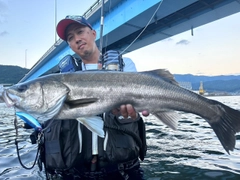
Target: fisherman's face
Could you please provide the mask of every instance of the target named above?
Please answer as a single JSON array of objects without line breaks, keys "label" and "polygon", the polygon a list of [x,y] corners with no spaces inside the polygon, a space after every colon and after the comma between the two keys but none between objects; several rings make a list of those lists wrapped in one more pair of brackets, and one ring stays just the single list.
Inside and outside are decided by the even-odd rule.
[{"label": "fisherman's face", "polygon": [[96,32],[95,30],[91,30],[89,27],[81,25],[77,23],[73,24],[71,24],[66,30],[66,38],[69,45],[71,49],[83,59],[88,59],[96,50],[95,40],[96,36]]}]

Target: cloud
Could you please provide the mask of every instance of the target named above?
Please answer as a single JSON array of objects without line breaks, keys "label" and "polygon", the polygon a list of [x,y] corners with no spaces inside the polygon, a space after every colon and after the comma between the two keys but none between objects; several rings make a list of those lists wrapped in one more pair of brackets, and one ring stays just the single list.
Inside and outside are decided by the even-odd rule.
[{"label": "cloud", "polygon": [[9,3],[5,1],[7,0],[0,0],[0,12],[7,11],[8,10],[8,6],[7,3]]},{"label": "cloud", "polygon": [[9,33],[6,31],[2,31],[4,32],[0,32],[0,37],[3,36],[7,35]]},{"label": "cloud", "polygon": [[6,21],[6,18],[8,10],[8,6],[6,1],[2,0],[0,0],[0,24]]},{"label": "cloud", "polygon": [[182,40],[178,42],[177,41],[176,45],[186,45],[190,43],[190,41],[186,40]]},{"label": "cloud", "polygon": [[169,37],[169,38],[164,39],[161,41],[167,41],[165,42],[172,41],[173,41],[173,39]]}]

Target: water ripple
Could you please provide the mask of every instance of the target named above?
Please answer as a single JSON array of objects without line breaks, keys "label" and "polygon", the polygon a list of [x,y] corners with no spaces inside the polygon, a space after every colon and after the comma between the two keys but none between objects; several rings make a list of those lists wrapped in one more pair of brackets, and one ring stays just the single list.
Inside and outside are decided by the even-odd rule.
[{"label": "water ripple", "polygon": [[[236,149],[229,155],[227,154],[208,123],[198,116],[190,114],[180,113],[181,118],[178,123],[178,129],[175,131],[169,128],[153,116],[145,117],[148,150],[145,159],[141,164],[145,172],[146,178],[150,180],[157,180],[182,179],[187,180],[220,179],[224,180],[231,179],[240,179],[240,134],[238,133],[236,137]],[[16,180],[36,179],[44,180],[45,178],[44,172],[40,172],[36,165],[32,170],[26,170],[20,166],[16,153],[15,140],[16,139],[15,130],[13,125],[14,117],[14,109],[7,109],[0,104],[0,179],[18,179]],[[25,165],[30,167],[35,159],[37,147],[30,143],[29,136],[32,131],[19,128],[19,135],[18,139],[21,158]],[[228,96],[223,97],[208,97],[220,101],[236,109],[240,107],[240,97]]]}]

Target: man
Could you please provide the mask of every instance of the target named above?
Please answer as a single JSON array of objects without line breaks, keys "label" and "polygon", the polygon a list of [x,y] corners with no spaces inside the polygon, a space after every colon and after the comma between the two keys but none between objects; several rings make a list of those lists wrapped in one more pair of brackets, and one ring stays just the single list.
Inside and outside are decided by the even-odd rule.
[{"label": "man", "polygon": [[[140,115],[135,110],[133,106],[129,104],[119,106],[119,108],[95,117],[90,118],[102,118],[104,122],[105,138],[101,138],[96,135],[83,126],[79,129],[82,138],[81,141],[81,157],[75,165],[73,173],[63,174],[64,179],[88,179],[143,179],[143,175],[138,158],[140,157],[142,160],[146,152],[146,146],[142,145],[145,141],[145,130]],[[96,70],[102,68],[100,62],[101,55],[95,42],[96,36],[96,32],[83,16],[68,16],[57,24],[57,32],[60,38],[67,42],[70,47],[81,59],[82,70]],[[124,64],[122,71],[136,71],[134,63],[128,58],[123,58]],[[147,117],[148,112],[141,112]],[[113,53],[116,57],[118,59],[119,54]],[[107,61],[107,55],[105,60]]]},{"label": "man", "polygon": [[[66,19],[61,20],[58,24],[57,27],[57,32],[60,38],[66,41],[69,45],[72,50],[78,55],[79,55],[82,61],[82,69],[85,70],[101,69],[101,64],[99,64],[100,55],[100,51],[99,51],[95,42],[96,36],[96,31],[92,29],[92,27],[83,16],[67,16]],[[137,115],[134,109],[131,105],[123,105],[120,107],[120,111],[124,118],[126,118],[129,116],[136,120],[137,116]],[[124,67],[124,71],[136,71],[136,69],[135,65],[130,59],[126,58],[127,59],[124,59],[125,66]]]}]

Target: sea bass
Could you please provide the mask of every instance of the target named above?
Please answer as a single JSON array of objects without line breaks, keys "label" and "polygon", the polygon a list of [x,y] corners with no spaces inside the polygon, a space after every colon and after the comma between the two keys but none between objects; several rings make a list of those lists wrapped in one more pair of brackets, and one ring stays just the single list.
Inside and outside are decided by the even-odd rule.
[{"label": "sea bass", "polygon": [[88,117],[100,114],[111,110],[118,107],[123,104],[132,104],[138,112],[146,110],[155,116],[164,123],[173,129],[177,128],[178,111],[195,114],[205,119],[210,125],[216,134],[225,150],[229,153],[229,150],[233,151],[235,144],[235,134],[240,131],[240,111],[231,108],[217,101],[208,99],[202,96],[181,87],[177,83],[174,79],[173,75],[166,70],[156,70],[145,72],[128,72],[106,71],[91,71],[68,73],[47,75],[30,81],[18,84],[2,90],[2,98],[8,106],[13,106],[21,111],[29,114],[38,120],[59,119],[75,119],[81,117]]}]

